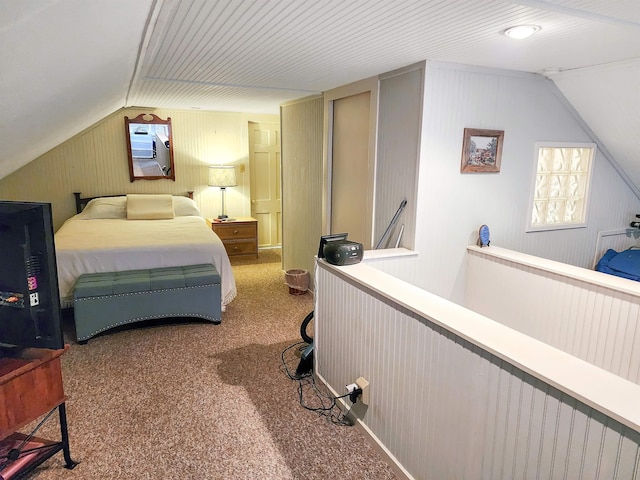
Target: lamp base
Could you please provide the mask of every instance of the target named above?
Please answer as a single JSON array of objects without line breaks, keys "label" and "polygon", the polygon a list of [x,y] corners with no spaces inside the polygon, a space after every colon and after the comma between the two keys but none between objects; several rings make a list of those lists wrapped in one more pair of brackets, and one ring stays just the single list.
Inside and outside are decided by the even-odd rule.
[{"label": "lamp base", "polygon": [[228,218],[228,215],[224,214],[222,214],[218,216],[217,219],[222,220],[224,220]]}]

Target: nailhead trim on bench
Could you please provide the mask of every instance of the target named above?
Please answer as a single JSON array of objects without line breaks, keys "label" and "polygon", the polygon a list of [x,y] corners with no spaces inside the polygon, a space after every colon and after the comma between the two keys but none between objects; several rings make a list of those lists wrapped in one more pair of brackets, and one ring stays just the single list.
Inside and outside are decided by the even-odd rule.
[{"label": "nailhead trim on bench", "polygon": [[219,283],[214,283],[212,284],[200,285],[185,287],[179,287],[169,288],[157,290],[148,290],[136,292],[131,292],[114,294],[100,295],[89,296],[85,297],[81,297],[75,298],[75,302],[98,299],[102,298],[123,297],[137,295],[147,295],[152,293],[163,292],[192,289],[199,288],[209,288],[212,286],[216,286],[221,284]]},{"label": "nailhead trim on bench", "polygon": [[[84,343],[91,338],[101,333],[116,327],[147,320],[176,317],[177,318],[200,318],[216,324],[221,323],[221,286],[220,277],[214,265],[201,264],[178,267],[166,267],[154,269],[86,274],[80,277],[77,284],[89,285],[89,289],[79,288],[74,293],[74,299],[77,341]],[[177,279],[179,284],[182,277],[186,283],[188,276],[193,284],[198,281],[211,282],[193,285],[161,287],[157,285],[154,289],[148,290],[148,278],[153,276],[157,280],[163,281],[163,276]],[[111,285],[117,284],[118,277],[135,280],[137,275],[142,279],[141,283],[132,282],[127,288],[132,288],[131,292],[112,293]],[[104,285],[92,288],[91,281],[99,278]],[[127,312],[135,316],[127,319]],[[146,301],[145,296],[152,297]],[[112,314],[106,313],[115,309]]]}]

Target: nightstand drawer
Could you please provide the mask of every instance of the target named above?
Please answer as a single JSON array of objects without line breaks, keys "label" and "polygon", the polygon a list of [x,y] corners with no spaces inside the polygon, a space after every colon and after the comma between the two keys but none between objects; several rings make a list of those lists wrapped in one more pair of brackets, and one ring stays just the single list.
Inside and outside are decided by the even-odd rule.
[{"label": "nightstand drawer", "polygon": [[229,256],[242,255],[255,255],[257,251],[257,245],[255,240],[240,240],[236,241],[230,241],[224,242],[224,246]]},{"label": "nightstand drawer", "polygon": [[258,243],[257,220],[251,217],[242,217],[224,222],[217,222],[212,219],[207,219],[208,223],[216,234],[222,241],[229,257],[238,256],[253,256],[258,257]]},{"label": "nightstand drawer", "polygon": [[232,239],[238,239],[247,238],[251,239],[256,237],[256,228],[255,224],[245,225],[236,225],[232,223],[227,224],[215,224],[214,229],[215,233],[223,240]]}]

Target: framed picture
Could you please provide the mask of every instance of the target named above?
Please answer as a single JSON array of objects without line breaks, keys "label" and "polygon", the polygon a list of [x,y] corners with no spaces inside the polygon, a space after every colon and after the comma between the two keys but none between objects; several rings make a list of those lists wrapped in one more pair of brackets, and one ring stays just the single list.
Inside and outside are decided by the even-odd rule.
[{"label": "framed picture", "polygon": [[491,173],[500,171],[501,160],[504,131],[500,130],[492,130],[465,128],[464,133],[461,164],[460,173]]}]

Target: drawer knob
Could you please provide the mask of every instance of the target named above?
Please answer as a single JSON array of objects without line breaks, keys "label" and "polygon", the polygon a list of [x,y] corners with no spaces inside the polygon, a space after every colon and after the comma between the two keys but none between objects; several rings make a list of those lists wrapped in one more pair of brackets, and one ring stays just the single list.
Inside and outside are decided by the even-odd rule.
[{"label": "drawer knob", "polygon": [[239,250],[239,249],[236,245],[234,248],[235,251]]},{"label": "drawer knob", "polygon": [[233,231],[234,234],[238,234],[239,233],[237,229]]}]

